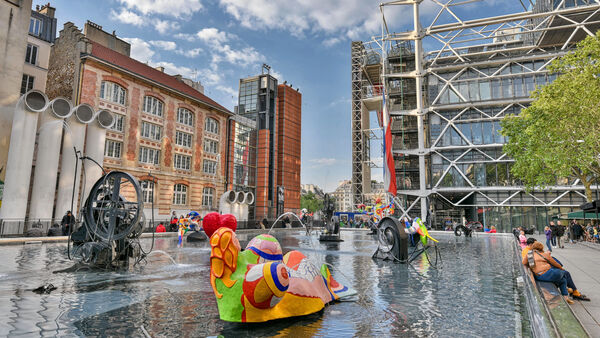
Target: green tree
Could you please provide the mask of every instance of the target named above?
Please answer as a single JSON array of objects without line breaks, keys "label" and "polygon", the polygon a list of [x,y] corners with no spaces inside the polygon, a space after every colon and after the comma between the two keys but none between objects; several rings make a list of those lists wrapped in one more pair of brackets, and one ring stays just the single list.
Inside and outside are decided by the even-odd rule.
[{"label": "green tree", "polygon": [[589,36],[578,44],[576,49],[561,57],[554,60],[548,67],[550,72],[560,74],[554,82],[538,89],[532,93],[533,103],[527,108],[522,110],[520,115],[507,116],[501,123],[503,135],[508,136],[508,142],[504,147],[504,151],[516,160],[510,172],[522,180],[528,190],[537,187],[545,187],[556,183],[557,178],[577,178],[585,188],[587,201],[592,201],[591,184],[599,173],[600,135],[600,66],[600,32],[595,36]]},{"label": "green tree", "polygon": [[301,208],[303,209],[307,209],[309,213],[310,212],[314,212],[323,208],[323,201],[318,198],[313,192],[309,192],[301,196]]}]

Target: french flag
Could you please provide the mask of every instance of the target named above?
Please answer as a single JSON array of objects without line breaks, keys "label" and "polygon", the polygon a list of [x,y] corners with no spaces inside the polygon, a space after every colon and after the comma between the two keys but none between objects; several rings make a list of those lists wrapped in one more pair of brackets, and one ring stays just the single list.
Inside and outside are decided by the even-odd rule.
[{"label": "french flag", "polygon": [[383,144],[384,150],[383,165],[383,169],[384,183],[386,191],[390,193],[396,197],[397,191],[395,169],[395,165],[393,157],[392,148],[392,139],[390,119],[388,109],[386,104],[385,89],[383,91],[383,111],[382,116],[384,133]]}]

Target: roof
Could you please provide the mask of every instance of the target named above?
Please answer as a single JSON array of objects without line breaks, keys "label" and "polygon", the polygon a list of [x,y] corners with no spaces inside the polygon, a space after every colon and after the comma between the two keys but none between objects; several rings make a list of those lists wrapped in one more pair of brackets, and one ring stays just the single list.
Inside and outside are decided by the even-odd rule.
[{"label": "roof", "polygon": [[112,50],[95,42],[91,41],[92,48],[91,56],[107,62],[118,67],[165,86],[175,91],[186,95],[218,110],[231,114],[233,113],[207,96],[182,82],[173,76],[165,73],[150,66],[125,55]]}]

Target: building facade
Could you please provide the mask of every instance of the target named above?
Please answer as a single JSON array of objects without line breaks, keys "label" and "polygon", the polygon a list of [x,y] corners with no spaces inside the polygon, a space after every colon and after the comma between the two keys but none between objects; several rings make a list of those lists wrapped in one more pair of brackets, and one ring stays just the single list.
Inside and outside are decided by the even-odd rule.
[{"label": "building facade", "polygon": [[[86,22],[83,33],[71,23],[67,21],[53,48],[47,90],[49,98],[61,96],[69,98],[76,104],[86,103],[98,110],[109,112],[114,118],[114,122],[106,132],[103,142],[101,161],[105,170],[120,170],[130,173],[140,181],[146,219],[150,219],[152,202],[155,209],[154,219],[168,219],[173,211],[178,215],[194,210],[203,214],[218,210],[218,197],[224,192],[227,140],[227,118],[232,115],[228,110],[184,82],[182,76],[172,76],[129,57],[130,45],[92,22]],[[54,217],[59,219],[67,210],[58,202]],[[82,191],[76,193],[85,195],[87,191]],[[86,141],[85,148],[92,146]]]},{"label": "building facade", "polygon": [[[352,43],[353,67],[353,99],[357,105],[352,118],[358,121],[366,111],[382,111],[383,95],[392,119],[393,148],[400,215],[429,217],[434,227],[448,220],[461,221],[463,216],[470,221],[478,221],[506,232],[518,226],[543,228],[552,218],[578,208],[585,200],[584,188],[578,180],[558,178],[553,186],[528,192],[510,171],[513,161],[501,150],[507,140],[500,132],[500,122],[506,115],[517,114],[531,102],[531,91],[555,80],[556,75],[548,72],[547,67],[551,61],[567,53],[579,41],[598,30],[598,4],[593,1],[536,1],[531,10],[510,15],[437,25],[433,24],[424,31],[397,33],[386,32],[379,45],[388,46],[383,50],[369,42]],[[440,41],[440,50],[423,50],[423,40],[433,35],[453,37]],[[470,30],[482,29],[485,33],[476,38],[465,38],[465,26]],[[360,125],[352,131],[363,138],[358,141],[369,143]],[[417,4],[415,9],[415,28],[420,29]],[[364,197],[354,190],[355,200]],[[393,4],[387,10],[393,10]]]},{"label": "building facade", "polygon": [[[285,212],[300,212],[300,206],[301,95],[299,91],[286,84],[278,85],[277,79],[269,74],[266,64],[262,74],[240,80],[239,102],[235,113],[247,120],[235,119],[230,123],[230,144],[238,148],[232,150],[229,157],[233,164],[228,176],[231,183],[241,191],[251,191],[256,195],[255,204],[250,218],[255,220],[272,219]],[[238,132],[239,136],[233,133]]]}]

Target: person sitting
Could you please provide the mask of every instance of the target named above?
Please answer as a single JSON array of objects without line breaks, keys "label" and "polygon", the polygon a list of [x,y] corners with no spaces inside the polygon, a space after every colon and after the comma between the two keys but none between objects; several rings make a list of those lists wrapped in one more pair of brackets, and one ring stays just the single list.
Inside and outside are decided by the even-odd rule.
[{"label": "person sitting", "polygon": [[567,279],[563,268],[550,254],[550,252],[544,252],[542,243],[535,241],[531,246],[531,248],[521,262],[530,268],[534,275],[534,278],[539,281],[552,282],[560,289],[561,294],[569,305],[575,303],[568,297],[569,295],[567,287]]},{"label": "person sitting", "polygon": [[156,228],[156,232],[159,233],[159,232],[163,233],[161,232],[166,232],[166,229],[162,222],[160,222]]},{"label": "person sitting", "polygon": [[495,226],[491,226],[490,231],[488,232],[493,233],[497,233],[497,230]]},{"label": "person sitting", "polygon": [[51,228],[48,229],[47,236],[60,236],[62,235],[62,231],[59,224],[55,223],[54,223]]},{"label": "person sitting", "polygon": [[520,234],[518,238],[520,246],[522,250],[527,246],[527,238],[525,236],[525,232],[522,230],[520,230]]}]

